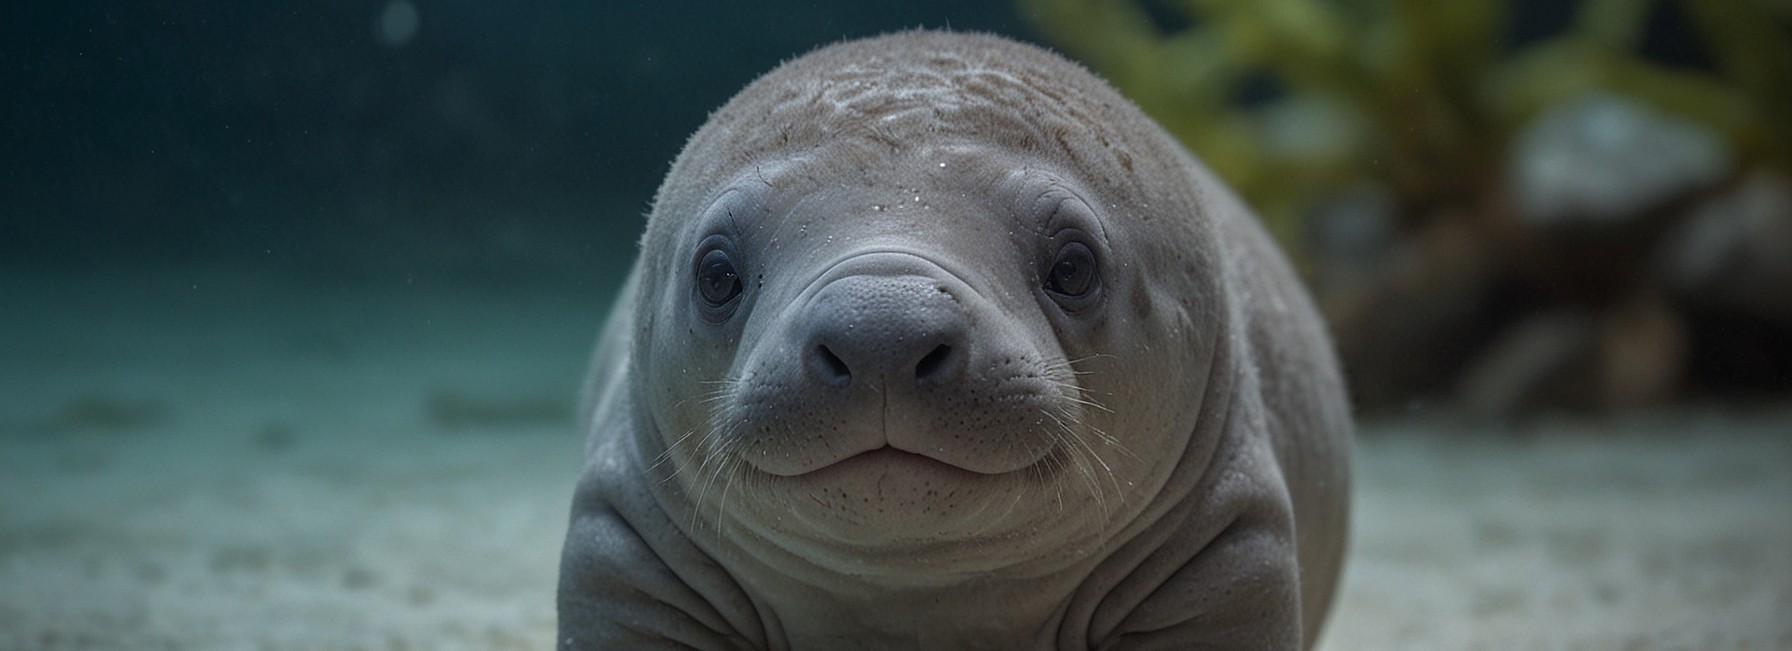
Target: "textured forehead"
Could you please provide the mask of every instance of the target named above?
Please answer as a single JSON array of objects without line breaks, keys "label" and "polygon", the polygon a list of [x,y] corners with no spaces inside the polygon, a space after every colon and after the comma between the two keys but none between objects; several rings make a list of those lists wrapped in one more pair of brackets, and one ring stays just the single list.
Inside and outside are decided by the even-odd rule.
[{"label": "textured forehead", "polygon": [[832,168],[886,165],[905,149],[928,142],[973,141],[1080,171],[1092,182],[1128,191],[1140,165],[1162,170],[1174,155],[1160,131],[1111,87],[1080,66],[1043,49],[988,35],[915,31],[833,45],[785,63],[748,86],[718,111],[690,140],[661,190],[658,203],[692,201],[753,163],[779,159],[824,157]]}]

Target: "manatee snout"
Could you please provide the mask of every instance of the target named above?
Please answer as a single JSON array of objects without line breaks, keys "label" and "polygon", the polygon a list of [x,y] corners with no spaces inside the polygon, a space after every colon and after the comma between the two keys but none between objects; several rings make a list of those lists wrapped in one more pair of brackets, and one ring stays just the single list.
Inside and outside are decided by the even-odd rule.
[{"label": "manatee snout", "polygon": [[968,313],[944,282],[931,275],[858,273],[828,282],[805,307],[805,314],[795,321],[803,326],[797,336],[810,379],[835,391],[910,393],[925,387],[946,387],[962,381],[970,346]]}]

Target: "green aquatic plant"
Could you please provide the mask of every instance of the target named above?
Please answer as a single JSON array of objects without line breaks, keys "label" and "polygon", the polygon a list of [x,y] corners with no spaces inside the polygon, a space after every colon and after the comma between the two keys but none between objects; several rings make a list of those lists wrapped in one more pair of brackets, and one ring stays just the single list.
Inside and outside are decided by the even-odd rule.
[{"label": "green aquatic plant", "polygon": [[[1713,61],[1710,70],[1674,68],[1648,61],[1638,52],[1646,21],[1661,0],[1583,0],[1568,30],[1516,49],[1503,42],[1508,16],[1503,0],[1017,0],[1024,16],[1051,42],[1099,71],[1200,156],[1259,210],[1272,230],[1300,256],[1302,219],[1316,203],[1366,185],[1388,190],[1399,225],[1409,228],[1440,215],[1487,210],[1501,203],[1503,165],[1513,136],[1533,117],[1551,107],[1597,92],[1620,94],[1709,126],[1735,144],[1745,166],[1792,168],[1792,78],[1792,42],[1783,28],[1792,8],[1787,0],[1676,0]],[[1240,95],[1267,86],[1269,100]]]}]

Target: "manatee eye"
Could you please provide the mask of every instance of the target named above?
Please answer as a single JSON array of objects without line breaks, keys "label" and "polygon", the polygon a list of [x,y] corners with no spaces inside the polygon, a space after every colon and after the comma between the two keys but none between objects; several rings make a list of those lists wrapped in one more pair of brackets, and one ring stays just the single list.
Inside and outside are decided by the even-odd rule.
[{"label": "manatee eye", "polygon": [[721,307],[741,294],[743,287],[740,277],[731,258],[723,249],[713,249],[704,254],[697,268],[696,284],[698,293],[705,303],[712,307]]},{"label": "manatee eye", "polygon": [[1064,298],[1071,299],[1080,299],[1092,293],[1100,283],[1093,254],[1087,246],[1079,242],[1071,242],[1062,247],[1048,274],[1046,289]]}]

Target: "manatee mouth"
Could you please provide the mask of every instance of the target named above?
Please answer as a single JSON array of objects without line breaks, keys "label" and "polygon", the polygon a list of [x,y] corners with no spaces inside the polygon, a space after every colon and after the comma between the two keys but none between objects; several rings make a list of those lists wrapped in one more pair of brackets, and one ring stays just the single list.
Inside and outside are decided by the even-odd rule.
[{"label": "manatee mouth", "polygon": [[927,455],[900,449],[887,445],[882,447],[853,455],[804,474],[811,474],[838,467],[842,470],[850,470],[856,468],[883,467],[890,469],[939,470],[955,471],[975,475],[995,474],[976,471]]},{"label": "manatee mouth", "polygon": [[886,445],[852,455],[795,473],[767,472],[771,474],[796,479],[817,479],[867,473],[882,473],[950,478],[971,479],[996,477],[1025,471],[1047,461],[1048,454],[1012,469],[987,470],[971,468],[926,454]]}]

